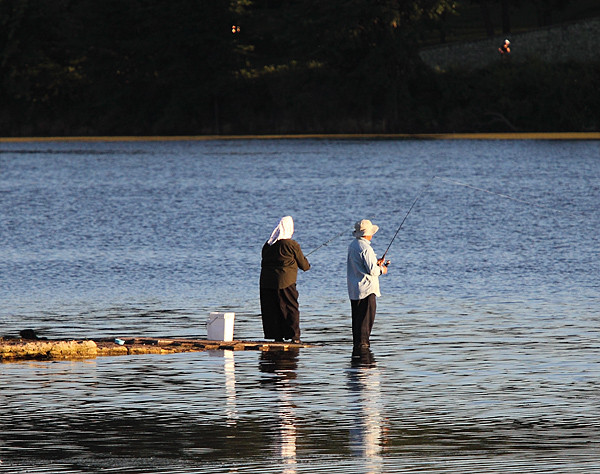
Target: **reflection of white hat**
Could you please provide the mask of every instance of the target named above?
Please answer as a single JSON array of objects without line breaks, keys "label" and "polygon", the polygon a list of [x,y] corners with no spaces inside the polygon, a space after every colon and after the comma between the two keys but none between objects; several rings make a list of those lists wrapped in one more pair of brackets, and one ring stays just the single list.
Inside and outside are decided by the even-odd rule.
[{"label": "reflection of white hat", "polygon": [[355,223],[355,231],[352,232],[355,237],[372,236],[377,232],[379,228],[377,225],[372,224],[370,220],[364,219]]},{"label": "reflection of white hat", "polygon": [[508,44],[510,44],[510,41],[507,39],[505,39],[505,43]]}]

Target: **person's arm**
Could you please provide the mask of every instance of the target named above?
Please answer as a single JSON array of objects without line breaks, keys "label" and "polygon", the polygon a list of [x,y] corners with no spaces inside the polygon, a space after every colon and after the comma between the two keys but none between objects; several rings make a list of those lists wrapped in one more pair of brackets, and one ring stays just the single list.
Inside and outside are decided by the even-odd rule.
[{"label": "person's arm", "polygon": [[295,254],[296,260],[300,269],[304,271],[308,271],[311,267],[311,266],[307,259],[304,255],[299,244],[298,243],[297,248]]},{"label": "person's arm", "polygon": [[374,252],[370,247],[363,252],[363,261],[366,271],[366,273],[372,276],[378,276],[385,273],[382,268],[379,264]]}]

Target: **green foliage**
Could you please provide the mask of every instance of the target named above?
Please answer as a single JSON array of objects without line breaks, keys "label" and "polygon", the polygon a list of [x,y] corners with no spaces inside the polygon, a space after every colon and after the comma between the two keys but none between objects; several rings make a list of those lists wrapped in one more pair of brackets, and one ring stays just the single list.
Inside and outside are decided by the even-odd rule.
[{"label": "green foliage", "polygon": [[524,63],[514,63],[498,64],[492,67],[473,72],[451,71],[438,76],[439,89],[442,95],[439,106],[439,129],[450,132],[505,131],[539,132],[546,131],[597,131],[600,125],[600,97],[595,86],[600,80],[600,64],[556,63],[551,64],[535,61]]},{"label": "green foliage", "polygon": [[0,135],[70,135],[383,132],[597,130],[600,106],[596,87],[600,79],[598,65],[570,64],[501,64],[476,72],[452,71],[440,74],[427,69],[419,58],[417,44],[424,31],[441,27],[447,16],[456,14],[457,5],[450,0],[172,0],[0,0]]}]

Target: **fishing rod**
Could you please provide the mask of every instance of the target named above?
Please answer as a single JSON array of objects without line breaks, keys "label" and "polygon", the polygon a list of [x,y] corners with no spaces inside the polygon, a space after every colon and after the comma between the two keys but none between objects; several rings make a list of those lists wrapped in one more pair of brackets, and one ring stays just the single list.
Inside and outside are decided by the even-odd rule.
[{"label": "fishing rod", "polygon": [[[421,191],[416,197],[400,224],[396,231],[383,255],[379,260],[384,260],[386,267],[389,263],[389,261],[385,262],[385,257],[398,234],[414,207],[419,200],[427,190],[427,189],[434,180],[438,179],[444,182],[468,188],[493,195],[539,208],[544,209],[550,209],[556,212],[564,212],[557,209],[541,205],[505,194],[478,187],[459,181],[452,179],[439,176],[434,176],[426,184]],[[305,256],[307,256],[313,253],[317,250],[344,234],[347,231],[345,230],[340,233],[311,251]]]},{"label": "fishing rod", "polygon": [[305,257],[307,257],[318,250],[319,249],[327,245],[334,240],[342,235],[348,231],[346,230],[343,231],[327,241],[317,247],[305,255]]},{"label": "fishing rod", "polygon": [[[392,244],[405,221],[408,216],[416,203],[426,190],[427,186],[437,177],[434,176],[430,181],[421,191],[412,204],[410,208],[402,221],[395,234],[383,255],[380,260],[384,260],[387,253]],[[305,255],[306,257],[310,255],[322,247],[325,246],[337,238],[338,238],[348,231],[345,230],[335,236],[324,243],[320,245]],[[385,263],[386,267],[390,262],[389,261]]]},{"label": "fishing rod", "polygon": [[395,239],[406,220],[417,202],[425,192],[430,184],[436,177],[435,175],[423,188],[417,196],[410,207],[396,231],[387,248],[382,256],[380,260],[384,260],[386,267],[390,263],[389,260],[385,263],[385,257]]},{"label": "fishing rod", "polygon": [[[445,182],[494,195],[511,200],[532,206],[544,209],[550,209],[556,212],[563,212],[561,211],[547,206],[543,206],[535,203],[505,194],[499,193],[475,186],[459,181],[452,179],[434,175],[415,199],[395,233],[386,250],[380,260],[384,260],[386,255],[400,230],[418,200],[419,200],[433,180],[438,179]],[[388,261],[386,265],[390,262]]]}]

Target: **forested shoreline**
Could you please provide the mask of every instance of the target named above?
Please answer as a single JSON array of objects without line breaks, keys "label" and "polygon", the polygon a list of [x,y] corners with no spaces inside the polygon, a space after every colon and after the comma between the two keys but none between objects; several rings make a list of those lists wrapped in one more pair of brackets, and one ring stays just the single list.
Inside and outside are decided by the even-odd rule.
[{"label": "forested shoreline", "polygon": [[56,0],[52,2],[0,1],[0,136],[187,135],[297,133],[385,133],[597,131],[600,125],[600,63],[498,61],[482,69],[433,71],[418,56],[419,39],[440,13],[453,7],[443,1],[400,2],[396,1],[267,1],[261,2],[204,0],[140,1]]}]

